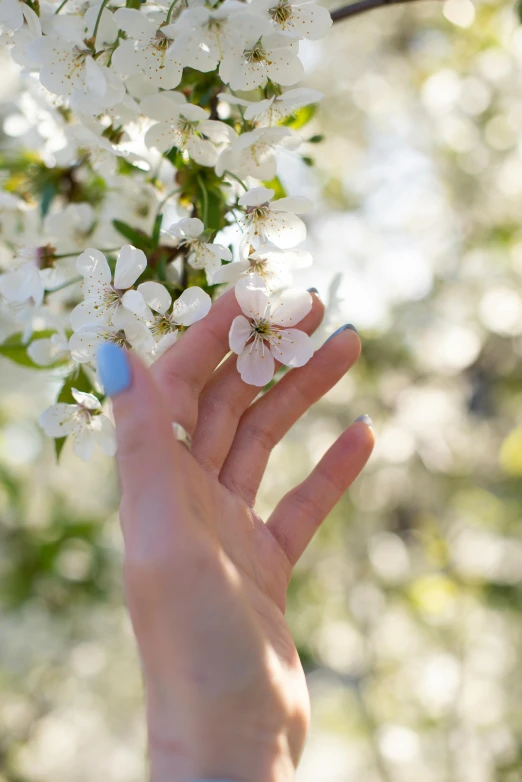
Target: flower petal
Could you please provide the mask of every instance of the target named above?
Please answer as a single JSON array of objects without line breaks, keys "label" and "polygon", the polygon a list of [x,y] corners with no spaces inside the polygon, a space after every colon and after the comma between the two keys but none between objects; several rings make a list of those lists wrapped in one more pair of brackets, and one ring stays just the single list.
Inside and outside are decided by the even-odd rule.
[{"label": "flower petal", "polygon": [[160,339],[154,348],[154,355],[158,356],[162,354],[174,344],[177,340],[179,333],[177,330],[165,335]]},{"label": "flower petal", "polygon": [[98,250],[93,248],[88,248],[76,259],[76,268],[79,273],[86,278],[89,278],[89,282],[100,287],[110,283],[112,275],[107,261],[104,254]]},{"label": "flower petal", "polygon": [[237,368],[244,382],[248,384],[261,387],[267,384],[273,377],[275,369],[275,361],[268,347],[261,340],[257,340],[244,348],[237,360]]},{"label": "flower petal", "polygon": [[186,289],[174,303],[172,310],[172,315],[175,322],[184,326],[189,326],[205,317],[208,313],[212,304],[210,296],[199,287],[193,286]]},{"label": "flower petal", "polygon": [[237,354],[241,354],[246,344],[252,335],[252,327],[250,321],[240,314],[233,319],[229,333],[229,345],[231,350]]},{"label": "flower petal", "polygon": [[97,349],[102,342],[106,341],[109,333],[107,328],[88,325],[77,330],[71,337],[69,343],[72,358],[77,362],[82,363],[94,361]]},{"label": "flower petal", "polygon": [[296,329],[280,330],[277,340],[271,343],[270,349],[274,357],[281,363],[291,367],[300,367],[307,363],[314,353],[314,349],[310,337],[302,331]]},{"label": "flower petal", "polygon": [[92,394],[80,391],[72,387],[71,391],[72,395],[78,404],[83,407],[89,410],[97,410],[101,409],[101,404],[99,400]]},{"label": "flower petal", "polygon": [[279,212],[289,212],[295,214],[302,214],[308,212],[313,208],[313,204],[311,200],[302,196],[296,196],[292,197],[287,197],[275,200],[271,204],[271,210]]},{"label": "flower petal", "polygon": [[263,278],[256,274],[252,274],[242,278],[237,283],[235,287],[235,292],[236,298],[244,314],[249,317],[256,319],[262,318],[264,316],[270,301],[268,289]]},{"label": "flower petal", "polygon": [[152,309],[162,314],[166,312],[172,303],[172,299],[169,293],[165,287],[159,283],[152,281],[148,281],[139,285],[137,290],[143,297],[147,305]]},{"label": "flower petal", "polygon": [[115,454],[117,449],[116,444],[116,434],[114,424],[104,415],[98,415],[92,419],[91,426],[92,435],[95,442],[106,455],[111,456]]},{"label": "flower petal", "polygon": [[272,199],[275,191],[271,189],[263,187],[257,187],[249,190],[240,197],[238,203],[242,206],[258,206]]},{"label": "flower petal", "polygon": [[147,305],[141,293],[136,290],[131,289],[125,293],[121,300],[123,307],[139,318],[145,321],[151,321],[153,317],[151,310]]},{"label": "flower petal", "polygon": [[311,310],[313,301],[310,293],[306,290],[294,289],[289,289],[284,291],[271,308],[270,321],[276,324],[286,326],[294,326],[302,320]]},{"label": "flower petal", "polygon": [[90,427],[86,426],[75,435],[73,449],[75,454],[84,461],[89,461],[93,454],[94,450],[94,437]]},{"label": "flower petal", "polygon": [[116,289],[125,290],[131,287],[147,266],[147,260],[143,251],[136,248],[131,245],[126,245],[121,248],[116,265],[114,278],[114,282]]},{"label": "flower petal", "polygon": [[235,282],[240,278],[243,273],[247,271],[250,265],[248,261],[239,261],[237,262],[223,264],[218,270],[213,273],[212,280],[212,284],[231,283]]},{"label": "flower petal", "polygon": [[39,423],[46,435],[56,438],[66,436],[72,433],[76,427],[76,423],[73,416],[76,411],[76,405],[61,403],[52,405],[42,412],[39,418]]},{"label": "flower petal", "polygon": [[73,309],[69,316],[73,330],[77,331],[85,326],[103,323],[107,324],[110,322],[111,310],[99,306],[99,300],[92,298],[87,298]]}]

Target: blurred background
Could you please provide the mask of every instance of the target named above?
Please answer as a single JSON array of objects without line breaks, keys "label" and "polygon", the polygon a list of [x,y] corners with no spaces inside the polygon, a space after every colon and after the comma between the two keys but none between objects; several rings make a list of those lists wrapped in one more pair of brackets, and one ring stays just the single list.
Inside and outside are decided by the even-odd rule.
[{"label": "blurred background", "polygon": [[[358,366],[276,447],[259,504],[264,513],[309,470],[344,427],[363,412],[376,422],[377,446],[368,467],[320,531],[298,567],[290,588],[288,615],[307,674],[312,697],[313,725],[298,774],[298,782],[514,782],[522,781],[522,371],[519,358],[522,352],[522,29],[512,3],[447,0],[377,10],[336,24],[325,41],[302,46],[307,72],[305,84],[326,94],[311,129],[327,138],[309,149],[317,165],[310,168],[288,153],[279,172],[289,192],[310,195],[316,205],[309,219],[308,247],[315,255],[315,265],[296,276],[296,284],[317,287],[329,310],[317,344],[342,323],[353,322],[362,334],[363,354]],[[36,373],[0,359],[0,782],[138,782],[146,778],[141,680],[121,587],[121,539],[117,517],[117,486],[112,461],[100,455],[85,466],[66,446],[59,466],[35,419],[56,393],[51,373]],[[6,135],[18,134],[10,103],[18,90],[17,71],[1,52],[0,112]]]}]

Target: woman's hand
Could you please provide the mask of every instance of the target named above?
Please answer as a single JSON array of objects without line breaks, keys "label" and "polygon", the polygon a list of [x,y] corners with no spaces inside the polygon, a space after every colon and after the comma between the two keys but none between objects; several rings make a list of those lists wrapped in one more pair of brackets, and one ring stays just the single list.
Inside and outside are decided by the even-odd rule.
[{"label": "woman's hand", "polygon": [[[99,368],[107,393],[114,397],[122,494],[121,517],[125,542],[125,583],[129,608],[141,656],[146,689],[150,760],[153,782],[183,782],[200,777],[226,778],[240,782],[290,782],[302,751],[309,721],[309,700],[304,673],[284,616],[286,593],[293,567],[320,524],[361,470],[373,449],[373,431],[363,422],[356,422],[342,434],[307,478],[284,497],[265,524],[253,509],[255,497],[272,448],[309,407],[326,393],[357,360],[361,347],[356,332],[345,328],[324,344],[305,367],[293,370],[254,403],[259,390],[242,382],[236,368],[234,355],[220,363],[228,351],[228,330],[239,309],[232,290],[219,299],[204,320],[197,323],[148,371],[135,357],[105,344],[99,354]],[[325,308],[315,295],[312,310],[300,326],[310,334],[318,327]],[[193,437],[191,451],[173,436],[172,422],[179,422]]]}]

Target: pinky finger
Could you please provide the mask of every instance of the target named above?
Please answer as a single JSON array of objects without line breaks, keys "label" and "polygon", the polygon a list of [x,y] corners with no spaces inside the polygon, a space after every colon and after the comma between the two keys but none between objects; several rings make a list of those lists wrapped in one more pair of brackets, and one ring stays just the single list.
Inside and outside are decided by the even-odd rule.
[{"label": "pinky finger", "polygon": [[323,457],[308,478],[284,496],[276,507],[268,521],[267,526],[278,542],[293,566],[303,553],[319,526],[362,470],[371,454],[375,442],[370,418],[362,416],[344,432]]}]

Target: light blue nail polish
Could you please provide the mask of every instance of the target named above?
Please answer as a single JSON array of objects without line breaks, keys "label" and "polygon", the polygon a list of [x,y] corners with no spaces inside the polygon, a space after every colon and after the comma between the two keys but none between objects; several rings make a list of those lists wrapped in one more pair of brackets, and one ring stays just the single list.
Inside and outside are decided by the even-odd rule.
[{"label": "light blue nail polish", "polygon": [[314,287],[312,287],[307,289],[307,292],[313,293],[319,296],[319,291]]},{"label": "light blue nail polish", "polygon": [[111,397],[127,389],[131,383],[131,374],[130,367],[127,355],[125,351],[114,343],[106,342],[98,348],[96,357],[99,375],[106,394]]},{"label": "light blue nail polish", "polygon": [[366,414],[364,414],[355,419],[354,423],[361,422],[367,425],[368,427],[373,428],[373,422],[370,416]]},{"label": "light blue nail polish", "polygon": [[358,334],[358,332],[356,328],[353,324],[345,324],[339,328],[332,334],[328,338],[326,341],[327,342],[332,339],[339,334],[347,330],[350,330]]}]

